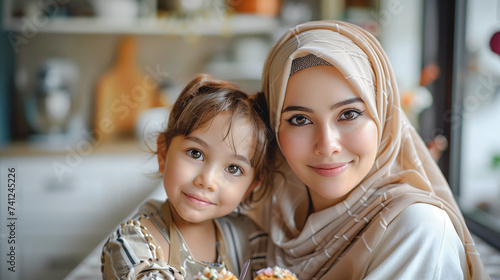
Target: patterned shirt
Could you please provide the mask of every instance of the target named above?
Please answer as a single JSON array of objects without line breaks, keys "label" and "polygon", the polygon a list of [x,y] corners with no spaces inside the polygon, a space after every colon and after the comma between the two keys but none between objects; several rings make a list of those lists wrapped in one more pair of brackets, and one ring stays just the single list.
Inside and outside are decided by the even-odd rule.
[{"label": "patterned shirt", "polygon": [[[209,263],[197,260],[192,255],[187,245],[173,223],[168,207],[167,203],[156,200],[150,200],[140,207],[139,212],[130,220],[121,224],[119,228],[112,233],[103,248],[101,260],[102,264],[103,279],[191,279],[206,267],[213,268],[220,270],[226,268],[237,276],[246,260],[251,259],[252,273],[247,274],[247,279],[251,279],[257,270],[266,266],[265,259],[267,236],[251,219],[244,215],[233,213],[215,220],[216,227],[218,231],[218,259],[216,263]],[[171,249],[176,247],[178,254],[172,253],[168,260],[163,260],[158,243],[142,223],[143,219],[149,219],[157,228],[170,245]],[[167,213],[168,217],[164,217],[163,213]]]}]

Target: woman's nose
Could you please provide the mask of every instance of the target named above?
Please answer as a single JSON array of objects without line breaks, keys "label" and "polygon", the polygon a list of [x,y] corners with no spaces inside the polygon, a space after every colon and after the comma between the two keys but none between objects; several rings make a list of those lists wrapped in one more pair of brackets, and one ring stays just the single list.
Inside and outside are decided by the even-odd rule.
[{"label": "woman's nose", "polygon": [[315,136],[316,136],[314,149],[314,153],[318,155],[325,156],[329,156],[336,152],[340,152],[342,148],[339,142],[338,135],[330,126],[325,125],[318,128],[318,130]]},{"label": "woman's nose", "polygon": [[211,168],[207,167],[208,168],[203,168],[195,178],[193,183],[198,187],[207,189],[211,191],[215,191],[217,188],[217,175],[214,169],[215,168]]}]

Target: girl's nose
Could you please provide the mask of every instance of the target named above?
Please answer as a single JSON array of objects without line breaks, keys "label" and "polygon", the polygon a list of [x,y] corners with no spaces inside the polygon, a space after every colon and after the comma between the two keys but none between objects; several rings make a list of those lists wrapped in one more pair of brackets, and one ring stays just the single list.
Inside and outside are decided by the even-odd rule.
[{"label": "girl's nose", "polygon": [[212,169],[214,168],[204,168],[204,169],[200,171],[198,175],[195,178],[193,183],[198,187],[207,189],[211,191],[215,191],[217,188],[217,176],[215,170]]},{"label": "girl's nose", "polygon": [[339,142],[337,133],[328,125],[323,126],[319,127],[317,132],[315,136],[316,136],[314,149],[314,153],[318,155],[325,156],[329,156],[333,154],[342,150],[341,146]]}]

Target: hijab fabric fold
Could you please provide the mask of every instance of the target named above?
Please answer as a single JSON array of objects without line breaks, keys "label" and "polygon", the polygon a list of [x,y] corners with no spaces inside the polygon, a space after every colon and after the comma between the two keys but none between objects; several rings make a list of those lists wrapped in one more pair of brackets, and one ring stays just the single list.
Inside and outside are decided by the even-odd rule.
[{"label": "hijab fabric fold", "polygon": [[[297,213],[306,213],[309,206],[307,190],[284,161],[280,168],[284,176],[277,179],[273,195],[264,209],[268,210],[260,223],[270,232],[274,246],[270,246],[268,254],[270,260],[299,272],[302,279],[332,279],[328,275],[332,270],[339,271],[344,268],[334,268],[339,259],[352,258],[358,264],[366,263],[372,250],[382,238],[388,224],[400,213],[409,206],[416,203],[428,203],[446,211],[464,245],[471,279],[483,279],[488,278],[459,208],[441,171],[430,155],[422,139],[409,122],[400,105],[398,87],[389,59],[374,36],[356,25],[339,21],[318,21],[301,24],[288,31],[271,49],[264,66],[262,90],[268,102],[271,125],[277,140],[282,109],[293,60],[311,54],[323,59],[339,70],[364,102],[379,131],[379,146],[374,166],[364,179],[352,191],[344,201],[330,208],[311,214],[303,225],[297,225],[293,216]],[[363,271],[355,267],[346,267],[353,279]],[[363,249],[350,250],[355,242],[364,242]]]}]

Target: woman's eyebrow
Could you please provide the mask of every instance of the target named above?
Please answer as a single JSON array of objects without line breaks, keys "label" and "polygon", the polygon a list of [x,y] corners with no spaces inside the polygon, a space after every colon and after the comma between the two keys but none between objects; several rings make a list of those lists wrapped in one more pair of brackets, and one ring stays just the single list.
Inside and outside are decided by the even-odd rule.
[{"label": "woman's eyebrow", "polygon": [[346,105],[358,102],[364,103],[364,101],[359,97],[355,97],[353,98],[347,99],[339,102],[331,106],[331,108],[332,110]]},{"label": "woman's eyebrow", "polygon": [[[358,102],[364,103],[362,99],[358,97],[354,97],[354,98],[347,99],[334,104],[334,105],[331,106],[332,111],[333,110],[340,107],[350,104]],[[313,111],[312,109],[302,106],[289,106],[282,110],[282,114],[283,113],[291,111],[299,111],[312,113]]]},{"label": "woman's eyebrow", "polygon": [[300,106],[289,106],[284,109],[283,109],[282,113],[288,112],[291,111],[300,111],[312,113],[314,111],[306,107]]}]

